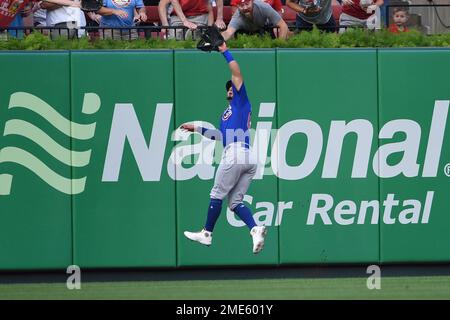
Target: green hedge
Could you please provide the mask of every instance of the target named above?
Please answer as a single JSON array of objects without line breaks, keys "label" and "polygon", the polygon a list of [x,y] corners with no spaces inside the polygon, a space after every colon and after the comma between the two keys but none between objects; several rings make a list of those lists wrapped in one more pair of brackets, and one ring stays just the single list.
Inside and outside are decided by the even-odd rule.
[{"label": "green hedge", "polygon": [[[426,36],[415,30],[405,33],[393,34],[385,30],[375,32],[362,29],[352,29],[342,34],[330,33],[323,33],[316,29],[310,32],[302,32],[291,37],[287,40],[273,39],[266,37],[241,35],[236,39],[229,40],[228,44],[230,48],[331,48],[377,47],[450,47],[450,33]],[[12,39],[0,41],[0,50],[61,50],[94,49],[172,49],[195,48],[197,42],[192,40],[183,41],[152,39],[145,40],[141,39],[131,41],[103,40],[91,41],[87,38],[72,40],[63,39],[51,40],[42,34],[35,32],[23,39]]]}]

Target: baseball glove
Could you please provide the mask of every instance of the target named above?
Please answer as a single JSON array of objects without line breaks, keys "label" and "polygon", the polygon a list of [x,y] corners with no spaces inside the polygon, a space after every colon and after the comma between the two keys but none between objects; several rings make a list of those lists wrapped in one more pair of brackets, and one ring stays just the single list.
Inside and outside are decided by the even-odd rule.
[{"label": "baseball glove", "polygon": [[84,11],[90,12],[91,11],[98,11],[103,5],[103,0],[81,0],[81,9]]},{"label": "baseball glove", "polygon": [[210,26],[203,32],[201,38],[198,43],[197,45],[197,49],[208,52],[215,51],[219,51],[219,46],[220,46],[224,43],[224,39],[219,30],[216,26]]}]

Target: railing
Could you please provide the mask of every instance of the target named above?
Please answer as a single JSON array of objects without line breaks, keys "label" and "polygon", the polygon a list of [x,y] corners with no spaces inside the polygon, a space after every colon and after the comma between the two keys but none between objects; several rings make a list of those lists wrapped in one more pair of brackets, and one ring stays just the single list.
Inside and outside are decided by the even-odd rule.
[{"label": "railing", "polygon": [[[141,26],[121,27],[108,27],[88,26],[76,28],[72,27],[12,27],[0,29],[0,39],[4,40],[21,38],[34,32],[39,32],[53,39],[59,38],[76,39],[86,36],[93,40],[98,39],[132,40],[139,39],[148,39],[153,38],[183,40],[196,40],[200,39],[201,32],[207,28],[206,26],[200,26],[195,30],[190,30],[184,27],[156,26],[142,25]],[[278,31],[278,27],[268,26],[258,32],[252,33],[261,35],[268,34],[274,39]],[[289,26],[289,30],[295,33],[305,30],[307,31],[312,28],[307,27],[302,27],[298,28],[294,26]],[[336,27],[331,27],[323,28],[325,31],[336,32],[341,28],[349,28],[345,26],[336,25]],[[239,37],[239,35],[245,33],[237,31],[234,37]]]}]

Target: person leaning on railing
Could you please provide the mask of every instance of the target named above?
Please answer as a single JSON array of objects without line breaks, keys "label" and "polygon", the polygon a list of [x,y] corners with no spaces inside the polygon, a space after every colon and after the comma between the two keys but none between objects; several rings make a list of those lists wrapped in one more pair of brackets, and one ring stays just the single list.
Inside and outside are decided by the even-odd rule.
[{"label": "person leaning on railing", "polygon": [[340,28],[340,32],[344,32],[347,27],[362,27],[366,28],[368,19],[374,15],[376,11],[376,9],[380,7],[384,4],[384,0],[342,0],[342,12],[340,18],[339,25],[343,28]]},{"label": "person leaning on railing", "polygon": [[32,10],[33,12],[33,23],[34,27],[43,28],[47,26],[46,22],[46,18],[47,14],[46,10],[40,7],[41,1],[34,3]]},{"label": "person leaning on railing", "polygon": [[[282,13],[283,6],[283,2],[280,0],[261,0],[268,4],[281,15]],[[240,0],[231,0],[230,2],[232,15],[233,14],[237,11],[237,5],[239,1]]]},{"label": "person leaning on railing", "polygon": [[286,5],[297,12],[296,19],[296,27],[301,31],[307,31],[312,30],[314,24],[318,29],[323,30],[327,32],[336,32],[337,28],[332,12],[332,0],[286,0]]},{"label": "person leaning on railing", "polygon": [[[200,38],[201,33],[198,29],[198,26],[211,26],[214,22],[214,16],[211,4],[210,4],[209,0],[161,0],[158,7],[160,19],[162,26],[180,27],[174,30],[170,29],[167,38],[175,38],[179,40],[189,39],[193,37],[195,39]],[[174,7],[170,14],[170,19],[168,14],[167,9],[170,4]],[[186,32],[182,27],[188,28],[190,32]]]},{"label": "person leaning on railing", "polygon": [[279,30],[276,35],[278,38],[285,39],[288,37],[289,30],[287,25],[278,12],[277,12],[268,4],[259,0],[239,0],[237,5],[238,9],[233,16],[228,26],[227,30],[222,33],[225,40],[229,39],[238,31],[245,33],[251,33],[259,34],[264,33],[269,25],[275,27]]},{"label": "person leaning on railing", "polygon": [[[224,0],[215,0],[217,11],[217,16],[214,18],[216,19],[214,24],[220,29],[218,30],[224,30],[226,29],[226,25],[224,21],[223,14]],[[211,2],[213,0],[209,1]]]},{"label": "person leaning on railing", "polygon": [[46,10],[46,25],[53,28],[50,33],[52,39],[59,37],[63,37],[71,39],[84,35],[84,30],[78,28],[86,27],[86,22],[84,14],[81,10],[79,2],[75,1],[64,1],[42,1],[39,7]]},{"label": "person leaning on railing", "polygon": [[[133,40],[138,38],[138,33],[136,28],[127,29],[122,27],[134,27],[136,23],[145,22],[147,19],[145,7],[142,0],[103,0],[103,6],[96,13],[102,16],[99,21],[100,31],[100,38],[110,38],[118,40]],[[135,16],[135,9],[137,13]]]}]

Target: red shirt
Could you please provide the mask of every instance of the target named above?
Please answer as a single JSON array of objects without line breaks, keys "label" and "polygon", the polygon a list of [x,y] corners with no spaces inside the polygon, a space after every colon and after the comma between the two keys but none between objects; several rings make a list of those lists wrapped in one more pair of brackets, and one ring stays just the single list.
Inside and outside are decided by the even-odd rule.
[{"label": "red shirt", "polygon": [[371,16],[372,14],[367,13],[364,9],[361,8],[360,4],[360,0],[353,0],[353,4],[351,5],[342,5],[342,12],[347,14],[353,17],[355,17],[359,19],[365,20]]},{"label": "red shirt", "polygon": [[[203,15],[208,13],[207,0],[179,0],[180,5],[184,14],[186,17],[197,16]],[[173,10],[172,15],[176,15],[175,10],[174,12]]]},{"label": "red shirt", "polygon": [[[271,7],[277,11],[281,11],[282,7],[282,3],[281,0],[262,0],[266,3],[270,5],[271,5]],[[231,6],[233,6],[237,7],[238,0],[231,0]]]},{"label": "red shirt", "polygon": [[405,26],[403,31],[400,31],[398,28],[396,24],[391,24],[389,27],[389,31],[392,33],[396,33],[407,32],[409,31],[407,27]]},{"label": "red shirt", "polygon": [[5,28],[7,28],[12,21],[13,21],[15,17],[26,5],[29,1],[27,0],[19,1],[21,0],[0,0],[0,27]]}]

